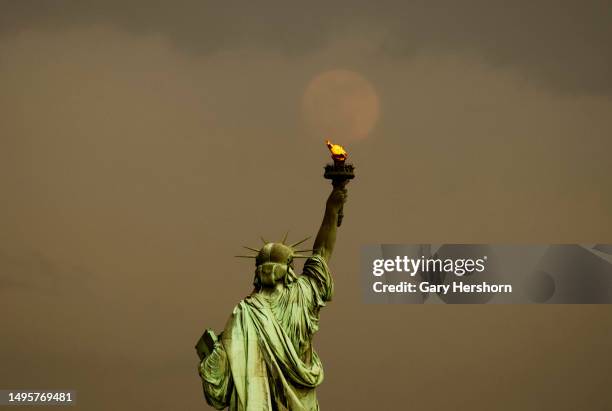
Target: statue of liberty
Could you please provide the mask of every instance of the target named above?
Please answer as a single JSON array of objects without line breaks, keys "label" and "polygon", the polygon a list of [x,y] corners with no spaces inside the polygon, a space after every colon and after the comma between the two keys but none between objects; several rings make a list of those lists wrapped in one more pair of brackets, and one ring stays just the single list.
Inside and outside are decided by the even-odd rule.
[{"label": "statue of liberty", "polygon": [[[254,289],[251,294],[240,302],[234,309],[221,335],[217,337],[210,329],[206,331],[196,347],[201,359],[199,371],[206,400],[210,405],[219,410],[227,408],[232,411],[319,411],[315,390],[323,380],[324,375],[321,361],[312,346],[312,339],[318,328],[320,310],[332,298],[334,285],[328,265],[335,244],[337,228],[346,196],[345,181],[334,181],[332,192],[328,198],[322,223],[311,250],[296,250],[297,245],[304,243],[307,239],[291,244],[286,244],[287,236],[279,243],[265,241],[261,249],[247,248],[257,253],[248,257],[255,259]],[[293,262],[295,258],[306,258],[302,274],[298,276],[294,273]],[[312,250],[312,256],[300,254]]]}]

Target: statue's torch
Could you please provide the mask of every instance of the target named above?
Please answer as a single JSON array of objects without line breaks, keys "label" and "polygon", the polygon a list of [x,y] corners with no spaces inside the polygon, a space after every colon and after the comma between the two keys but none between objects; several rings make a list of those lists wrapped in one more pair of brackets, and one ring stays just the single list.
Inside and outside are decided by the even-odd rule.
[{"label": "statue's torch", "polygon": [[[346,161],[348,154],[341,145],[333,144],[327,139],[326,144],[332,154],[333,164],[327,164],[325,167],[324,178],[332,180],[333,187],[344,188],[349,181],[355,177],[353,164],[346,163]],[[342,224],[343,216],[343,206],[341,206],[338,215],[337,225],[338,227]]]}]

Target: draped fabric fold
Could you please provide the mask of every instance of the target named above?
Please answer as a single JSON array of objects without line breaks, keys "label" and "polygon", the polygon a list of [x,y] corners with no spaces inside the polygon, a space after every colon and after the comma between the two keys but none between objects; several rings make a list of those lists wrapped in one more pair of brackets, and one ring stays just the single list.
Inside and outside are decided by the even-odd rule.
[{"label": "draped fabric fold", "polygon": [[315,389],[323,380],[324,376],[321,361],[312,347],[312,336],[318,329],[319,311],[333,296],[333,282],[325,260],[317,254],[306,260],[303,273],[296,281],[287,285],[275,298],[256,292],[242,301],[235,307],[219,342],[211,355],[204,360],[201,371],[205,395],[209,404],[218,409],[228,406],[231,411],[274,411],[278,410],[309,411],[319,410]]}]

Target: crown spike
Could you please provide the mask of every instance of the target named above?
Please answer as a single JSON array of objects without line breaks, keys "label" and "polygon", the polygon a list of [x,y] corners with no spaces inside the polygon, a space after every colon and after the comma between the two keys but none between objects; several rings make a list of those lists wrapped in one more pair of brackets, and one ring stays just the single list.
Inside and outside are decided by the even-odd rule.
[{"label": "crown spike", "polygon": [[243,246],[243,248],[253,251],[257,253],[261,252],[260,251],[260,250],[246,246]]},{"label": "crown spike", "polygon": [[281,241],[282,244],[285,244],[286,241],[288,236],[289,230],[287,230],[282,240]]},{"label": "crown spike", "polygon": [[291,249],[292,248],[310,239],[312,237],[310,236],[307,237],[302,240],[290,245]]},{"label": "crown spike", "polygon": [[246,258],[252,258],[254,259],[258,257],[256,256],[241,255],[237,255],[233,257]]},{"label": "crown spike", "polygon": [[266,239],[265,240],[263,236],[260,236],[260,238],[264,244],[268,244],[268,241]]}]

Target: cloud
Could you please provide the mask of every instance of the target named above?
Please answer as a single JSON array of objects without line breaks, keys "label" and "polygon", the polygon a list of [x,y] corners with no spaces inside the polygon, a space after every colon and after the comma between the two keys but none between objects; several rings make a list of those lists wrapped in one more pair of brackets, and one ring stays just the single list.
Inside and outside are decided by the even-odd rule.
[{"label": "cloud", "polygon": [[25,0],[4,4],[0,19],[0,26],[5,34],[26,30],[61,30],[98,24],[114,26],[127,32],[163,36],[180,49],[190,53],[207,54],[243,48],[278,51],[290,56],[298,56],[324,48],[340,36],[355,37],[382,34],[380,52],[401,59],[410,58],[417,54],[450,53],[473,54],[494,66],[508,66],[520,70],[524,76],[563,92],[609,95],[612,91],[612,24],[612,3],[597,1],[508,1],[495,0],[416,2],[381,1],[376,3],[363,1],[341,2],[316,1],[310,2],[217,2],[207,1],[157,2],[90,1],[86,2],[62,1],[51,2]]}]

